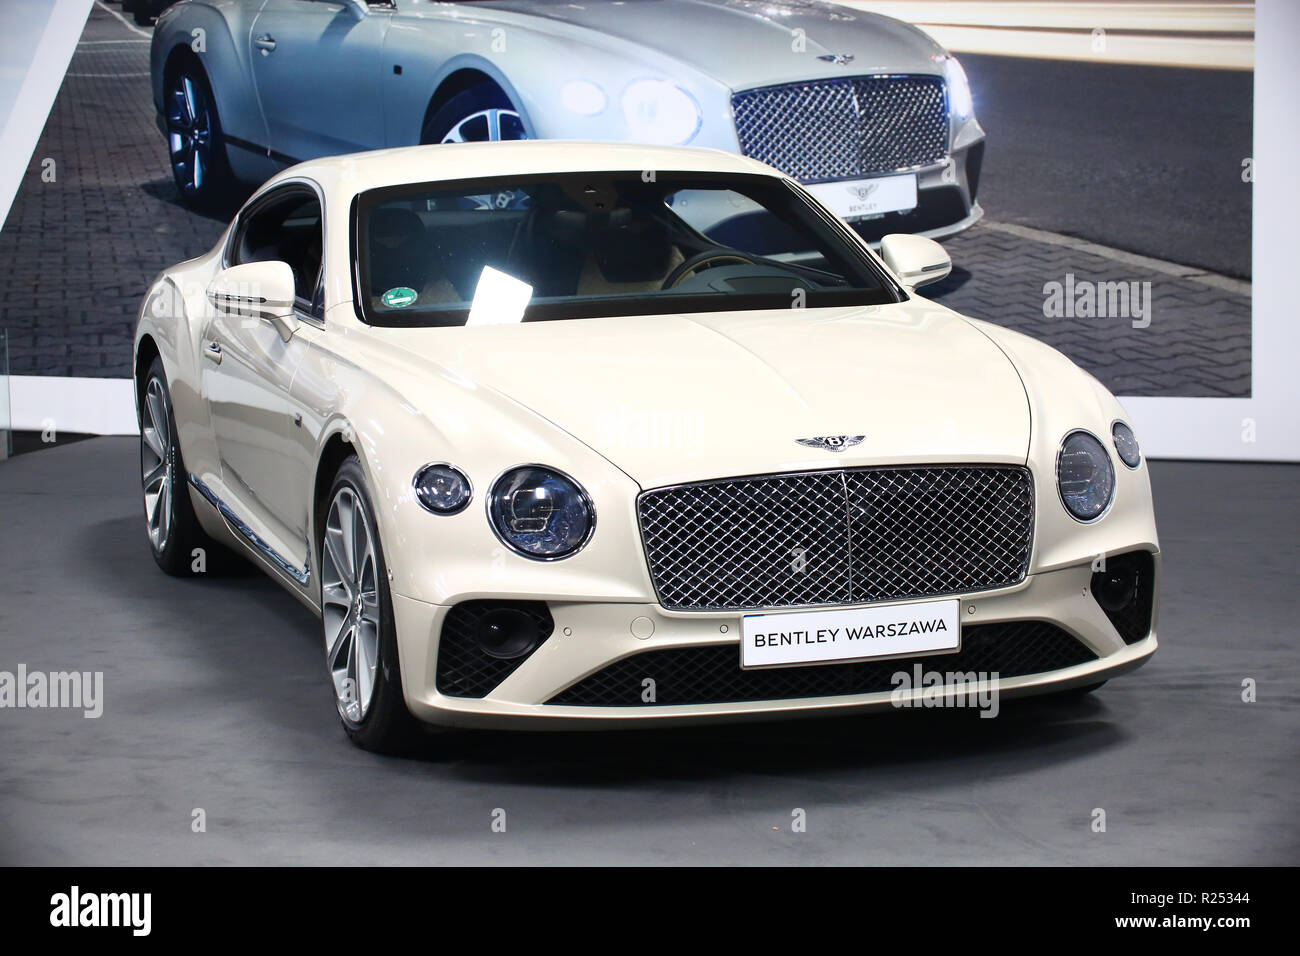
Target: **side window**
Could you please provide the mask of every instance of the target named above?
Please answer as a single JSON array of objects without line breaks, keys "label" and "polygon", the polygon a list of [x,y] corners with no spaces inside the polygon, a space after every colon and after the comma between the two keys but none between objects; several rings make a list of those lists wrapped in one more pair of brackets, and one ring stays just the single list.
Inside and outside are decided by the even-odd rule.
[{"label": "side window", "polygon": [[319,317],[323,303],[319,301],[323,239],[321,207],[315,193],[309,190],[290,189],[266,198],[246,213],[237,230],[230,257],[232,265],[252,262],[281,260],[289,264],[294,274],[296,298],[302,311]]}]

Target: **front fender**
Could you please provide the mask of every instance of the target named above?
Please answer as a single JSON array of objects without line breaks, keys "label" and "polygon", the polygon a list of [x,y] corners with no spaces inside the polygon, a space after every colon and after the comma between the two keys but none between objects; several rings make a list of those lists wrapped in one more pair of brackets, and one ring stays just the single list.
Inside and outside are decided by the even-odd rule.
[{"label": "front fender", "polygon": [[[619,102],[628,85],[639,79],[663,79],[686,89],[701,106],[701,129],[689,144],[737,151],[738,147],[730,117],[730,89],[692,66],[646,48],[587,29],[494,11],[491,19],[463,21],[464,35],[456,38],[448,25],[433,14],[406,17],[389,34],[384,56],[403,65],[401,76],[386,75],[387,101],[393,107],[389,122],[390,145],[417,145],[428,106],[445,79],[469,68],[487,75],[507,93],[520,112],[529,136],[533,138],[621,141],[631,139]],[[562,92],[567,82],[585,80],[599,84],[606,96],[605,108],[587,117],[565,107]],[[566,51],[562,59],[556,56],[557,48]],[[449,38],[464,41],[453,46]]]},{"label": "front fender", "polygon": [[[312,374],[333,385],[334,405],[319,418],[318,461],[335,436],[349,440],[365,471],[394,594],[433,604],[450,604],[476,597],[497,597],[645,602],[653,593],[643,558],[634,514],[639,485],[605,459],[556,426],[503,395],[428,364],[360,329],[347,335],[351,346],[346,358],[321,351],[307,361],[321,364]],[[486,499],[493,483],[504,471],[521,464],[545,464],[571,475],[585,487],[596,509],[596,529],[583,551],[554,563],[532,560],[510,550],[495,535],[487,519]],[[451,462],[468,476],[474,493],[469,506],[454,516],[435,515],[421,507],[411,481],[424,465],[434,462]],[[313,547],[319,549],[319,529],[313,528]]]},{"label": "front fender", "polygon": [[[1031,434],[1027,463],[1034,475],[1037,494],[1036,522],[1031,573],[1045,572],[1095,560],[1098,556],[1136,549],[1159,551],[1148,468],[1144,457],[1135,470],[1126,467],[1115,452],[1110,428],[1117,419],[1132,423],[1121,404],[1102,384],[1057,350],[1029,336],[982,321],[968,320],[992,339],[1013,362],[1024,383],[1031,411]],[[1107,514],[1089,524],[1072,518],[1060,500],[1056,480],[1056,457],[1065,435],[1077,429],[1085,429],[1098,438],[1111,456],[1116,478],[1114,501]]]}]

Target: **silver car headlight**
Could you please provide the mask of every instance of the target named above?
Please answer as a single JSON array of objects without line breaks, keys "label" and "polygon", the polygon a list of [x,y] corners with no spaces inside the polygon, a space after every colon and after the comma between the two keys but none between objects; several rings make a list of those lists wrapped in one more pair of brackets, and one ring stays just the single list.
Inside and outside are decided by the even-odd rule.
[{"label": "silver car headlight", "polygon": [[1062,502],[1071,515],[1080,521],[1089,522],[1101,517],[1112,503],[1115,486],[1115,473],[1109,455],[1100,441],[1088,432],[1079,430],[1069,433],[1062,442],[1057,459],[1057,483]]},{"label": "silver car headlight", "polygon": [[589,496],[577,482],[557,470],[535,465],[526,465],[509,470],[496,480],[488,498],[488,515],[494,531],[504,544],[524,556],[542,560],[553,560],[573,555],[585,545],[594,530],[595,514]]},{"label": "silver car headlight", "polygon": [[1139,466],[1141,459],[1140,447],[1132,428],[1122,421],[1116,421],[1112,427],[1112,435],[1117,454],[1127,467],[1135,469]]},{"label": "silver car headlight", "polygon": [[943,67],[948,93],[950,113],[961,119],[966,119],[973,115],[973,99],[968,79],[964,69],[956,58],[950,55],[944,59]]},{"label": "silver car headlight", "polygon": [[666,80],[644,79],[632,82],[622,94],[621,104],[631,141],[659,145],[683,145],[694,139],[702,124],[702,111],[694,96],[679,86]]}]

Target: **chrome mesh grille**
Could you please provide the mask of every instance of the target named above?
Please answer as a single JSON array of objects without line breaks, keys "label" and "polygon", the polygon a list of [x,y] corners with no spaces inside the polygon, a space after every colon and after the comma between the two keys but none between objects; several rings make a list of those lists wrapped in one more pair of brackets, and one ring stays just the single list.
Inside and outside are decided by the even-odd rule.
[{"label": "chrome mesh grille", "polygon": [[642,493],[638,505],[642,539],[660,604],[668,609],[728,610],[850,604],[987,590],[1019,583],[1027,572],[1033,524],[1033,482],[1026,468],[1008,466],[945,466],[913,468],[867,468],[753,477],[676,486]]},{"label": "chrome mesh grille", "polygon": [[732,105],[741,153],[772,165],[802,182],[820,182],[865,176],[934,164],[946,156],[948,133],[946,98],[943,79],[935,76],[863,76],[801,82],[744,91],[732,95]]}]

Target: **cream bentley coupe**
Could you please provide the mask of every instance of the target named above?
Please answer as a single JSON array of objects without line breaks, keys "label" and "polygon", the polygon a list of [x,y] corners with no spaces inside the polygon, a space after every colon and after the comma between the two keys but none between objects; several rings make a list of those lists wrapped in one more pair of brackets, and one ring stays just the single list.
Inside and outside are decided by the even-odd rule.
[{"label": "cream bentley coupe", "polygon": [[930,238],[886,236],[878,253],[793,179],[752,159],[716,150],[527,140],[414,147],[318,160],[283,171],[255,193],[211,252],[162,272],[143,301],[135,343],[144,509],[153,556],[167,573],[192,574],[198,550],[221,545],[253,560],[321,617],[326,667],[346,733],[363,748],[401,749],[420,726],[603,727],[837,713],[957,697],[976,676],[1004,695],[1086,690],[1141,664],[1156,650],[1154,589],[1159,553],[1147,470],[1122,406],[1093,378],[1035,339],[939,307],[913,290],[948,274],[949,258]]}]

